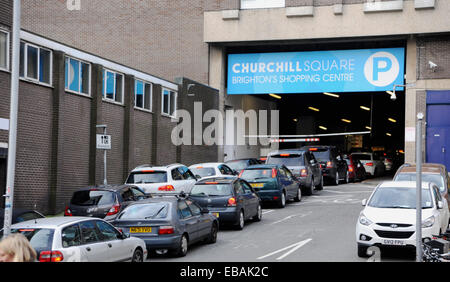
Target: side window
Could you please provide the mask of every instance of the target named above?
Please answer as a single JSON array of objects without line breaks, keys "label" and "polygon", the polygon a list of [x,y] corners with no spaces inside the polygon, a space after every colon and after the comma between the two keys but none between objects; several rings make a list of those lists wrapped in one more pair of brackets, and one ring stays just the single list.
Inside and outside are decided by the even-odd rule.
[{"label": "side window", "polygon": [[136,188],[132,187],[130,189],[133,195],[134,199],[139,200],[137,199],[145,198],[145,194],[140,190]]},{"label": "side window", "polygon": [[181,167],[179,168],[182,174],[182,177],[186,180],[196,180],[196,179],[192,172],[186,167]]},{"label": "side window", "polygon": [[233,170],[227,166],[225,165],[223,165],[223,168],[225,172],[225,174],[230,175],[234,175]]},{"label": "side window", "polygon": [[192,216],[192,213],[187,204],[184,200],[182,200],[178,202],[178,208],[179,214],[181,218],[187,218]]},{"label": "side window", "polygon": [[186,200],[186,202],[188,205],[194,217],[195,216],[201,215],[201,211],[200,207],[193,202],[189,200]]},{"label": "side window", "polygon": [[81,235],[80,230],[78,224],[77,224],[67,227],[62,230],[62,246],[65,248],[82,245],[81,244]]},{"label": "side window", "polygon": [[236,192],[237,195],[241,195],[245,194],[245,192],[240,181],[236,181],[234,184],[234,188]]},{"label": "side window", "polygon": [[439,188],[437,186],[433,186],[434,191],[436,199],[436,201],[442,201],[442,197],[440,193]]},{"label": "side window", "polygon": [[222,175],[223,174],[227,174],[225,169],[223,165],[220,165],[218,168]]},{"label": "side window", "polygon": [[282,168],[278,169],[278,170],[280,174],[283,178],[287,178],[286,171]]},{"label": "side window", "polygon": [[100,241],[100,235],[98,231],[95,226],[94,222],[92,221],[87,221],[80,223],[81,233],[83,238],[82,242],[87,244],[91,243],[95,243]]},{"label": "side window", "polygon": [[97,228],[98,228],[102,236],[101,235],[103,241],[108,241],[115,240],[117,239],[119,234],[116,229],[109,225],[109,224],[102,221],[96,221]]},{"label": "side window", "polygon": [[293,179],[293,176],[289,169],[285,168],[281,168],[284,170],[285,170],[286,175],[290,181],[291,180]]},{"label": "side window", "polygon": [[122,189],[120,193],[121,193],[121,198],[122,196],[123,201],[132,201],[134,200],[134,196],[130,188],[124,188],[126,189]]},{"label": "side window", "polygon": [[245,192],[246,193],[253,193],[253,191],[251,187],[246,182],[242,181],[240,181],[241,183],[241,185],[243,189]]},{"label": "side window", "polygon": [[183,178],[179,170],[177,169],[179,168],[176,168],[171,171],[172,179],[176,181],[181,180],[183,180]]}]

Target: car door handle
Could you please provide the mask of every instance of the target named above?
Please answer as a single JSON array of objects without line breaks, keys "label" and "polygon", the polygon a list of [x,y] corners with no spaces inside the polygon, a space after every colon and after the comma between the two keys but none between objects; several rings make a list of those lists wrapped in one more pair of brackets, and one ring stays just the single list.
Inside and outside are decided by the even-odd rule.
[{"label": "car door handle", "polygon": [[90,247],[86,247],[87,252],[88,251],[91,251],[91,248]]},{"label": "car door handle", "polygon": [[112,244],[110,243],[107,244],[109,248],[112,248]]}]

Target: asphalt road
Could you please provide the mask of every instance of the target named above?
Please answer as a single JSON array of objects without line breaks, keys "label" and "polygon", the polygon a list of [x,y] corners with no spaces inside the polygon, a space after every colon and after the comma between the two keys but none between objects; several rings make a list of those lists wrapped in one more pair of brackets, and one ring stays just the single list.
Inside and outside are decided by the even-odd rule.
[{"label": "asphalt road", "polygon": [[[248,222],[242,231],[225,228],[220,230],[216,244],[208,245],[199,244],[191,246],[186,257],[180,258],[175,258],[165,255],[151,255],[149,261],[169,262],[173,261],[180,262],[363,262],[368,260],[357,256],[355,237],[355,227],[356,221],[362,208],[361,203],[363,199],[368,198],[378,182],[391,179],[387,177],[376,179],[372,179],[359,183],[342,184],[338,186],[325,186],[323,191],[317,191],[311,196],[305,196],[300,203],[289,202],[284,209],[269,207],[263,208],[263,218],[261,222]],[[414,256],[409,253],[396,253],[381,256],[381,261],[414,261]]]}]

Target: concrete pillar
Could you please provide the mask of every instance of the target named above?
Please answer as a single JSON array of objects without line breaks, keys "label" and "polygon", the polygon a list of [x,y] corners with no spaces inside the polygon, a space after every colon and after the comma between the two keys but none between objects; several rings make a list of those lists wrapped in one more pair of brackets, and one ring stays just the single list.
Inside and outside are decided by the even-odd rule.
[{"label": "concrete pillar", "polygon": [[[414,130],[416,122],[416,103],[417,91],[415,87],[407,87],[405,93],[405,158],[405,162],[409,162],[411,163],[415,162],[415,141],[409,138],[415,136],[415,134],[412,135],[408,133]],[[412,37],[407,40],[406,57],[406,84],[416,83],[417,79],[417,47],[415,38]]]}]

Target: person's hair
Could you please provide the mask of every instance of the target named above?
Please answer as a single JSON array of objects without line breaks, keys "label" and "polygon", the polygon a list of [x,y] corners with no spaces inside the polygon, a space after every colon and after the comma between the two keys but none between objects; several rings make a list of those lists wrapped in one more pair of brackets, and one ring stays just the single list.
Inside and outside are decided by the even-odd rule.
[{"label": "person's hair", "polygon": [[0,242],[0,250],[3,252],[13,256],[13,262],[33,262],[36,260],[37,254],[26,237],[19,233],[15,233],[8,236],[1,241]]}]

